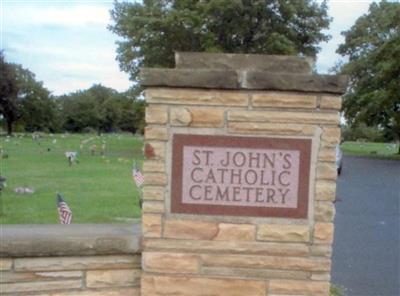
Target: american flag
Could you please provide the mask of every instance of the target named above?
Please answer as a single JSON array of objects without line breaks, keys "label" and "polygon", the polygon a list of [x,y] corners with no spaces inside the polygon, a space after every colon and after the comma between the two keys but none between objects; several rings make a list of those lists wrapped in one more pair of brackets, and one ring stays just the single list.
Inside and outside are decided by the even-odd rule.
[{"label": "american flag", "polygon": [[63,200],[62,196],[58,193],[57,194],[57,204],[60,222],[62,224],[71,224],[72,218],[72,212],[70,208],[68,207],[67,203]]},{"label": "american flag", "polygon": [[132,171],[132,175],[137,187],[140,187],[144,182],[144,177],[140,171],[138,170],[140,169],[134,168]]}]

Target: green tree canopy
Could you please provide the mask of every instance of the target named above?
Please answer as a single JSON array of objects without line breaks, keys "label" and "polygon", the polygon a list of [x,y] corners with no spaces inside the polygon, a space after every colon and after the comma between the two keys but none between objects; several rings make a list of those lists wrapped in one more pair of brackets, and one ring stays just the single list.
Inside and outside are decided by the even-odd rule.
[{"label": "green tree canopy", "polygon": [[73,132],[92,131],[102,132],[127,131],[134,133],[143,133],[144,125],[144,115],[145,101],[137,99],[138,95],[137,89],[133,89],[120,93],[113,89],[97,84],[85,90],[81,90],[65,95],[55,97],[35,78],[35,74],[19,65],[6,62],[1,51],[0,54],[0,113],[5,122],[8,134],[11,134],[15,126],[29,132],[41,131],[52,132],[69,131]]},{"label": "green tree canopy", "polygon": [[[113,115],[106,113],[107,102],[113,99],[118,93],[112,89],[99,85],[93,85],[92,87],[86,90],[82,90],[60,97],[60,102],[62,105],[64,120],[64,125],[67,130],[75,132],[80,132],[87,128],[91,128],[96,130],[99,132],[103,129],[107,120],[111,129],[117,119],[115,117],[116,110]],[[113,116],[113,118],[105,118],[108,117]]]},{"label": "green tree canopy", "polygon": [[111,14],[114,23],[110,26],[111,30],[122,38],[118,43],[117,56],[122,70],[129,73],[131,80],[137,80],[140,67],[170,67],[174,65],[174,51],[196,51],[242,53],[279,54],[301,54],[314,57],[319,50],[318,44],[330,38],[320,30],[328,28],[330,19],[327,15],[327,7],[325,2],[319,2],[312,0],[298,0],[294,1],[278,0],[218,0],[198,1],[176,0],[145,0],[141,3],[116,2]]},{"label": "green tree canopy", "polygon": [[59,130],[60,126],[57,115],[57,106],[49,91],[43,86],[42,82],[36,80],[35,74],[19,65],[14,65],[16,71],[17,87],[18,89],[16,98],[20,104],[20,116],[19,120],[28,132],[41,131],[49,131],[54,132]]},{"label": "green tree canopy", "polygon": [[345,42],[339,46],[337,52],[342,55],[348,57],[348,62],[341,67],[340,71],[350,76],[350,87],[344,98],[343,110],[350,126],[355,126],[362,124],[378,128],[384,132],[387,140],[400,139],[400,3],[383,1],[379,3],[372,3],[369,8],[369,12],[359,18],[353,26],[347,31],[342,33],[345,37]]},{"label": "green tree canopy", "polygon": [[4,57],[3,52],[0,52],[0,113],[6,122],[8,135],[12,133],[12,124],[17,120],[19,116],[18,107],[18,103],[16,99],[17,89],[17,84],[16,75],[14,67],[10,64],[6,62]]},{"label": "green tree canopy", "polygon": [[132,97],[128,93],[120,93],[111,88],[108,88],[99,84],[96,84],[88,89],[82,90],[59,97],[58,100],[61,105],[63,120],[63,128],[72,132],[81,132],[90,129],[96,130],[98,132],[110,132],[120,130],[132,132],[143,132],[144,108],[144,102],[136,99],[136,97]]},{"label": "green tree canopy", "polygon": [[54,102],[50,97],[50,93],[47,89],[43,87],[42,83],[36,80],[35,74],[19,65],[6,62],[2,54],[0,58],[1,66],[1,100],[0,111],[6,122],[8,135],[12,133],[13,124],[18,121],[23,122],[27,131],[44,130],[51,130],[53,126],[57,124],[56,117],[56,106]]}]

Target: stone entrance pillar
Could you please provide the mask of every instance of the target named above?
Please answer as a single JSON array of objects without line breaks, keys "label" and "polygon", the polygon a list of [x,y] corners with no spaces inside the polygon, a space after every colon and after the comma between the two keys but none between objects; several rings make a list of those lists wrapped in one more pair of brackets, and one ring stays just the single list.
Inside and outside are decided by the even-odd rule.
[{"label": "stone entrance pillar", "polygon": [[340,95],[344,92],[347,82],[344,76],[313,75],[308,60],[299,57],[252,55],[177,53],[175,69],[142,69],[142,85],[146,87],[145,93],[148,104],[146,115],[144,175],[145,179],[143,213],[142,295],[185,295],[190,296],[217,295],[237,296],[294,295],[329,295],[332,246],[336,171],[335,162],[335,148],[340,139],[339,119]]}]

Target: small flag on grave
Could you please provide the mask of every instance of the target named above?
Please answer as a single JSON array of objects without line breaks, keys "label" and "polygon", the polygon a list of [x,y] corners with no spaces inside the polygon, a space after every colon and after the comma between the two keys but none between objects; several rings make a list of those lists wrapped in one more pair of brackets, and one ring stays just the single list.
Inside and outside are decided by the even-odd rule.
[{"label": "small flag on grave", "polygon": [[133,166],[132,173],[132,177],[138,189],[139,195],[139,204],[140,208],[142,208],[143,198],[142,186],[145,180],[144,181],[144,177],[136,165],[136,161],[134,161]]},{"label": "small flag on grave", "polygon": [[57,193],[57,204],[60,222],[62,224],[71,224],[72,218],[72,211],[59,193]]},{"label": "small flag on grave", "polygon": [[141,186],[144,182],[144,177],[140,171],[140,170],[135,167],[134,167],[132,171],[132,175],[137,187],[141,187]]}]

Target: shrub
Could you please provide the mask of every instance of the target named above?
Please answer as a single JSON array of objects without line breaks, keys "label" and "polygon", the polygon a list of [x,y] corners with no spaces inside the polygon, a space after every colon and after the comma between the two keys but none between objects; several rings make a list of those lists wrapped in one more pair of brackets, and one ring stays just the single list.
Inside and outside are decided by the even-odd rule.
[{"label": "shrub", "polygon": [[387,142],[384,140],[386,140],[382,131],[377,127],[366,126],[365,124],[359,124],[361,125],[353,126],[346,126],[342,128],[342,137],[344,141],[357,141],[378,142]]}]

